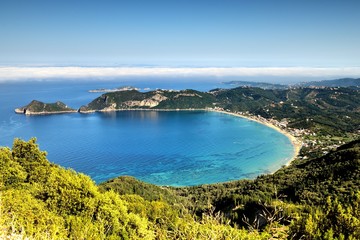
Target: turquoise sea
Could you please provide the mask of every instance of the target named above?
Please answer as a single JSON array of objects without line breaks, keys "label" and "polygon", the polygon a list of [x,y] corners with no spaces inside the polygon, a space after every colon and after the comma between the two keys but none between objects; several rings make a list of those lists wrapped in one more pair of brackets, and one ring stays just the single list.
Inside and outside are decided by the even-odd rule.
[{"label": "turquoise sea", "polygon": [[78,113],[41,116],[28,116],[15,114],[13,109],[27,104],[34,99],[46,102],[62,101],[71,107],[78,108],[100,95],[102,93],[89,93],[87,90],[101,88],[113,88],[125,85],[130,85],[141,88],[185,89],[190,88],[204,91],[219,87],[225,87],[221,83],[201,81],[147,81],[143,80],[131,81],[60,81],[0,83],[0,146],[11,146],[14,138],[18,137],[27,140],[32,137],[36,137],[41,149],[47,151],[49,160],[64,167],[71,168],[89,175],[98,183],[122,175],[130,175],[147,182],[160,185],[185,186],[228,181],[245,178],[253,178],[261,174],[273,172],[289,161],[295,151],[289,139],[273,129],[249,120],[220,113],[197,111],[162,112],[150,111],[129,111],[105,113],[83,114]]}]

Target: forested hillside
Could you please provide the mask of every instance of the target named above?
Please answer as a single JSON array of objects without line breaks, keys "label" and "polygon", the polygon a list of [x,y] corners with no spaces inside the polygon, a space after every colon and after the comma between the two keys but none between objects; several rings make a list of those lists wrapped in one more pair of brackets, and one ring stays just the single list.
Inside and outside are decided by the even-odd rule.
[{"label": "forested hillside", "polygon": [[[135,90],[111,92],[103,94],[86,105],[80,107],[78,111],[82,113],[89,113],[97,111],[113,111],[135,109],[158,110],[221,109],[232,112],[238,112],[245,115],[255,116],[259,116],[265,119],[272,119],[278,121],[285,121],[288,128],[302,129],[306,129],[321,135],[340,136],[349,133],[351,134],[360,130],[360,90],[356,88],[350,88],[334,87],[330,88],[320,87],[305,88],[301,87],[282,89],[265,89],[254,87],[239,87],[232,89],[215,89],[208,92],[202,92],[188,89],[179,91],[171,90],[159,90],[147,92],[140,92]],[[69,109],[64,103],[59,102],[52,104],[45,104],[34,100],[27,106],[14,110],[19,113],[34,114],[47,114],[65,112],[74,112],[77,110]]]},{"label": "forested hillside", "polygon": [[122,91],[106,93],[95,99],[86,106],[82,106],[79,110],[80,112],[107,111],[123,109],[188,109],[192,108],[203,109],[207,107],[212,107],[216,99],[210,94],[193,90],[172,91],[166,90],[159,90],[142,93],[135,90],[129,91]]},{"label": "forested hillside", "polygon": [[[204,214],[222,214],[234,226],[250,229],[262,230],[271,234],[282,232],[283,236],[290,237],[294,239],[328,239],[332,236],[337,238],[356,239],[360,238],[360,140],[357,140],[342,146],[336,150],[322,157],[305,161],[295,161],[291,166],[278,170],[275,174],[259,176],[256,180],[243,180],[226,183],[179,188],[167,188],[175,193],[175,197],[191,212],[201,218]],[[101,185],[105,188],[112,189],[118,192],[124,191],[123,187],[126,186],[126,182],[132,182],[132,186],[140,186],[144,183],[134,184],[134,179],[124,178],[117,179]],[[164,188],[152,188],[152,196],[163,196]],[[133,192],[142,195],[141,191],[137,190]]]},{"label": "forested hillside", "polygon": [[348,88],[295,88],[284,90],[266,90],[258,88],[247,88],[241,87],[228,90],[213,90],[212,92],[218,101],[218,105],[233,112],[235,111],[248,112],[254,115],[259,115],[265,118],[273,118],[278,120],[287,119],[289,123],[288,127],[309,129],[322,134],[341,135],[345,132],[352,132],[360,129],[360,91]]},{"label": "forested hillside", "polygon": [[218,109],[278,123],[283,122],[286,130],[296,133],[303,144],[301,154],[290,166],[282,168],[273,174],[260,176],[253,180],[242,180],[225,183],[180,188],[162,187],[142,182],[128,176],[120,176],[97,186],[89,177],[50,163],[46,158],[46,153],[39,150],[34,138],[28,142],[16,139],[12,148],[0,147],[0,238],[59,239],[279,239],[360,239],[360,141],[358,135],[360,128],[360,92],[355,88],[291,88],[284,90],[242,87],[233,89],[216,89],[206,93],[192,90],[174,91],[161,90],[143,93],[134,90],[108,93],[104,94],[87,105],[80,108],[80,112],[111,111],[122,109]]},{"label": "forested hillside", "polygon": [[200,220],[195,218],[184,208],[175,202],[170,204],[160,199],[156,200],[145,200],[142,196],[131,194],[118,194],[113,191],[104,191],[98,188],[92,180],[86,176],[50,163],[46,158],[46,153],[40,151],[34,139],[27,142],[16,139],[12,148],[0,148],[0,239],[212,239],[269,239],[269,234],[236,229],[225,223],[219,218],[208,215]]},{"label": "forested hillside", "polygon": [[306,129],[325,135],[327,134],[341,136],[346,132],[351,133],[360,129],[360,92],[358,89],[344,88],[291,88],[283,90],[281,89],[266,89],[251,87],[241,87],[232,89],[215,89],[209,92],[201,92],[193,90],[173,91],[161,90],[142,93],[135,90],[106,93],[95,99],[87,105],[80,108],[79,112],[108,111],[112,111],[124,109],[194,109],[219,108],[234,112],[239,112],[263,117],[267,119],[286,120],[289,128]]},{"label": "forested hillside", "polygon": [[130,177],[122,177],[97,186],[89,177],[60,167],[47,161],[45,152],[40,151],[34,138],[27,142],[16,139],[12,148],[0,148],[1,199],[0,237],[39,239],[267,239],[271,238],[287,239],[360,239],[360,141],[351,142],[320,158],[295,163],[289,167],[281,169],[274,174],[261,176],[254,180],[243,180],[227,183],[181,188],[166,188],[140,182]]}]

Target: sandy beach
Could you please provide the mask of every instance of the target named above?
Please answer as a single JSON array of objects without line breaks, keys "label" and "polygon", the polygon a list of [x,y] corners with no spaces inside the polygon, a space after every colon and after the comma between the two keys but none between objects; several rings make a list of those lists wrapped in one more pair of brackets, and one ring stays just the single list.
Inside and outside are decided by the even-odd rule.
[{"label": "sandy beach", "polygon": [[287,137],[288,137],[294,147],[294,153],[292,157],[292,158],[284,165],[289,166],[292,161],[296,159],[296,158],[299,153],[302,146],[302,142],[298,139],[288,132],[266,121],[263,121],[250,116],[246,116],[241,114],[219,110],[207,110],[210,111],[217,112],[230,115],[247,119],[251,121],[254,121],[267,126],[268,127],[272,128],[277,131],[283,134]]}]

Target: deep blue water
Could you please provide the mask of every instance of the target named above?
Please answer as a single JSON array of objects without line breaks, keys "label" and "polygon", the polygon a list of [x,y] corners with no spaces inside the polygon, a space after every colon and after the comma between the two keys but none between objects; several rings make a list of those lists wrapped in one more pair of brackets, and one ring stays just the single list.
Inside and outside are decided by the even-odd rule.
[{"label": "deep blue water", "polygon": [[124,85],[131,85],[139,87],[178,89],[192,88],[205,91],[222,85],[215,82],[156,82],[140,81],[130,84],[126,82],[38,82],[16,83],[0,83],[0,146],[11,146],[13,139],[19,137],[27,140],[32,137],[37,137],[40,148],[47,151],[49,160],[65,167],[69,167],[89,175],[98,183],[122,175],[131,175],[144,181],[160,185],[184,186],[227,181],[244,178],[253,178],[261,174],[274,171],[282,166],[292,157],[294,150],[288,138],[272,129],[252,121],[220,113],[196,111],[181,112],[129,111],[120,112],[85,114],[69,114],[38,116],[15,115],[14,108],[25,105],[34,99],[46,102],[62,101],[72,107],[77,108],[89,102],[100,94],[90,93],[86,90],[100,88],[112,88]]}]

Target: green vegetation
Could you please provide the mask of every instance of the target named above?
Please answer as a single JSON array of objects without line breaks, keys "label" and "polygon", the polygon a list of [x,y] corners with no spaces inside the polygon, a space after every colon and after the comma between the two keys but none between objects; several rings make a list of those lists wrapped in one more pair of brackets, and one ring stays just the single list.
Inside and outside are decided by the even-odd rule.
[{"label": "green vegetation", "polygon": [[284,239],[360,239],[360,140],[349,143],[320,158],[296,162],[289,167],[283,168],[272,175],[261,176],[254,180],[243,180],[226,183],[179,188],[160,187],[145,183],[130,177],[121,177],[96,186],[89,177],[60,167],[47,161],[45,152],[40,151],[34,138],[27,142],[16,139],[12,148],[0,148],[0,238],[56,239],[267,239],[271,238]]},{"label": "green vegetation", "polygon": [[193,239],[265,239],[269,237],[268,233],[251,232],[241,229],[234,228],[227,224],[223,224],[222,218],[209,215],[198,221],[184,208],[175,207],[161,200],[146,200],[139,195],[127,194],[118,194],[113,191],[100,190],[89,177],[50,163],[46,158],[46,153],[40,151],[34,139],[27,142],[16,139],[12,148],[0,148],[0,238],[59,239]]},{"label": "green vegetation", "polygon": [[82,106],[79,111],[81,112],[126,109],[188,109],[190,108],[203,109],[207,107],[213,107],[215,99],[212,95],[205,93],[193,90],[172,91],[160,90],[142,93],[135,90],[131,90],[129,91],[122,91],[106,93],[94,100],[86,106]]},{"label": "green vegetation", "polygon": [[[360,239],[360,140],[358,136],[360,129],[360,93],[358,88],[314,88],[265,89],[249,87],[240,87],[233,89],[216,89],[206,93],[191,90],[177,91],[161,90],[143,93],[134,90],[108,93],[104,94],[87,105],[80,108],[80,112],[109,111],[124,109],[193,109],[216,108],[286,124],[286,129],[301,138],[304,144],[300,155],[290,166],[282,168],[273,174],[260,176],[253,180],[242,180],[225,183],[178,188],[157,186],[142,182],[132,177],[124,176],[113,179],[96,186],[89,177],[60,167],[47,161],[45,152],[40,151],[34,138],[27,142],[16,139],[12,148],[0,148],[0,238],[59,239]],[[49,105],[34,101],[26,107],[35,112],[56,111],[65,106],[59,103]],[[25,107],[20,112],[25,113]]]},{"label": "green vegetation", "polygon": [[161,109],[192,109],[190,108],[199,109],[203,109],[209,107],[213,107],[213,103],[217,100],[213,96],[203,92],[201,92],[194,90],[182,90],[184,91],[174,92],[164,92],[164,95],[168,98],[164,101],[160,102],[158,106],[156,106],[156,108]]},{"label": "green vegetation", "polygon": [[[182,204],[187,210],[200,218],[207,214],[225,216],[232,226],[242,227],[252,230],[258,230],[272,235],[276,233],[281,234],[281,238],[306,239],[359,239],[360,232],[360,139],[342,146],[336,150],[322,157],[303,161],[296,160],[291,166],[280,169],[275,174],[259,176],[256,180],[244,180],[200,186],[177,188],[166,188],[172,191],[177,202]],[[110,184],[106,183],[102,184],[103,188],[111,189],[119,193],[133,189],[142,196],[152,195],[160,198],[169,192],[164,192],[164,187],[154,187],[150,189],[145,186],[144,194],[140,189],[144,184],[129,178],[118,178]]]},{"label": "green vegetation", "polygon": [[319,89],[311,88],[297,88],[285,90],[266,90],[258,88],[236,88],[228,90],[214,90],[212,92],[219,101],[218,105],[233,112],[239,111],[261,116],[268,119],[271,118],[278,120],[287,119],[289,127],[300,129],[308,129],[322,135],[337,135],[342,136],[346,132],[354,132],[359,130],[360,122],[360,91],[347,88],[323,88]]},{"label": "green vegetation", "polygon": [[[193,90],[172,91],[168,90],[159,90],[142,93],[135,90],[121,91],[106,93],[95,99],[87,105],[80,108],[79,112],[109,111],[135,109],[207,109],[212,108],[222,109],[232,112],[239,112],[246,115],[257,116],[278,121],[287,121],[287,128],[302,129],[306,129],[317,134],[317,138],[321,136],[341,137],[338,142],[344,140],[342,137],[350,138],[355,133],[360,130],[360,90],[356,88],[343,88],[339,87],[333,88],[301,88],[301,87],[285,89],[265,89],[253,87],[240,87],[232,89],[215,89],[209,92],[201,92]],[[37,114],[67,112],[71,112],[75,111],[64,104],[60,102],[49,104],[42,103],[34,100],[27,106],[17,109],[16,113]]]},{"label": "green vegetation", "polygon": [[74,109],[70,108],[65,104],[59,101],[55,103],[45,103],[35,100],[34,100],[27,105],[23,107],[15,109],[15,112],[23,114],[49,114],[53,113],[70,112],[78,112]]},{"label": "green vegetation", "polygon": [[161,200],[171,204],[181,203],[182,199],[174,195],[173,191],[166,187],[162,187],[140,181],[133,177],[129,176],[121,176],[116,178],[112,179],[100,184],[99,187],[102,191],[114,190],[121,195],[134,195],[132,194],[138,195],[149,201],[156,201]]},{"label": "green vegetation", "polygon": [[317,133],[319,135],[344,136],[344,133],[354,133],[360,129],[360,91],[356,89],[346,88],[301,88],[279,89],[265,89],[250,87],[241,87],[232,89],[215,89],[207,93],[192,90],[174,91],[169,91],[161,90],[142,93],[135,90],[114,92],[104,94],[87,105],[80,108],[80,112],[128,109],[201,109],[218,107],[233,112],[239,112],[251,115],[260,116],[266,119],[274,119],[278,121],[285,120],[288,122],[288,127],[299,129],[307,129]]}]

